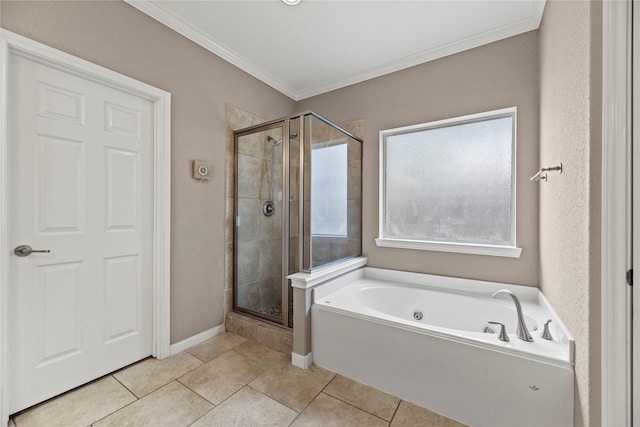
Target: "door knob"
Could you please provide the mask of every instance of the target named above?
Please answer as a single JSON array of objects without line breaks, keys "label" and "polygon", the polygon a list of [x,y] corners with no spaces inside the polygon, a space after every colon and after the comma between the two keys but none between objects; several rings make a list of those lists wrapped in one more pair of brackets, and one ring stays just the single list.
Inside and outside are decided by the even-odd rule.
[{"label": "door knob", "polygon": [[32,253],[50,253],[50,250],[33,250],[31,246],[27,245],[20,245],[15,248],[14,252],[17,256],[21,257],[25,257],[30,255]]}]

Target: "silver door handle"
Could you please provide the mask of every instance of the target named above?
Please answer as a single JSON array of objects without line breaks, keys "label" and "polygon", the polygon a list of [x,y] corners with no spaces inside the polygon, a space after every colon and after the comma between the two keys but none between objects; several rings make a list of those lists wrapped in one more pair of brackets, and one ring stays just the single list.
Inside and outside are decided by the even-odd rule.
[{"label": "silver door handle", "polygon": [[25,257],[30,255],[32,253],[50,253],[50,250],[33,250],[31,246],[27,245],[20,245],[15,248],[14,252],[17,256],[21,257]]}]

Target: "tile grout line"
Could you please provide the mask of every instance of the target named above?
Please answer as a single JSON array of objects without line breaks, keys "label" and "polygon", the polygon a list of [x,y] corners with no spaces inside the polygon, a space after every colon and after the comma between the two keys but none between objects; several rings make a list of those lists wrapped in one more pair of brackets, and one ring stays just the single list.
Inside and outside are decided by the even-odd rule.
[{"label": "tile grout line", "polygon": [[109,375],[113,377],[113,378],[127,390],[133,397],[134,395],[135,400],[123,406],[99,419],[94,421],[89,425],[90,427],[112,415],[135,403],[141,399],[130,390],[123,384],[112,374]]},{"label": "tile grout line", "polygon": [[[336,373],[332,379],[321,391],[321,392],[346,404],[360,410],[386,422],[389,426],[393,420],[402,400],[402,399],[397,396],[392,395],[388,394],[391,396],[400,399],[394,410],[393,414],[389,420],[385,420],[385,419],[367,410],[333,395],[325,390],[329,385],[339,374]],[[381,391],[365,384],[364,385],[372,388],[376,390]],[[355,380],[350,380],[355,382]]]},{"label": "tile grout line", "polygon": [[[332,395],[328,393],[323,390],[320,394],[324,394],[329,397],[333,398],[348,405],[352,407],[368,414],[388,424],[388,426],[391,422],[393,418],[391,420],[387,420],[366,410],[342,399],[338,397]],[[394,410],[394,414],[395,416],[395,412]]]},{"label": "tile grout line", "polygon": [[400,399],[398,405],[397,405],[395,410],[392,416],[390,422],[389,420],[389,424],[390,426],[395,417],[398,412],[399,408],[403,401],[403,399]]}]

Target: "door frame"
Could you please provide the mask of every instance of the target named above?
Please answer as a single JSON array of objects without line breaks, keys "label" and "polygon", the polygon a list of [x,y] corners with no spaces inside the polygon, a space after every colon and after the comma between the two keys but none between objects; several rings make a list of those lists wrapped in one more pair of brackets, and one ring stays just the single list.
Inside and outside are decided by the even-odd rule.
[{"label": "door frame", "polygon": [[165,91],[6,30],[0,28],[0,124],[0,425],[5,426],[8,422],[8,383],[7,379],[8,365],[8,332],[11,321],[8,315],[8,269],[11,250],[8,239],[10,178],[7,174],[9,138],[7,126],[8,122],[8,106],[9,66],[15,53],[55,68],[148,100],[154,104],[153,165],[153,217],[152,294],[153,356],[160,359],[170,356],[170,236],[171,200],[171,94]]},{"label": "door frame", "polygon": [[603,39],[602,155],[602,260],[601,293],[601,333],[602,425],[632,426],[632,364],[631,289],[626,283],[626,271],[632,267],[632,169],[631,156],[633,123],[632,118],[632,1],[603,1]]}]

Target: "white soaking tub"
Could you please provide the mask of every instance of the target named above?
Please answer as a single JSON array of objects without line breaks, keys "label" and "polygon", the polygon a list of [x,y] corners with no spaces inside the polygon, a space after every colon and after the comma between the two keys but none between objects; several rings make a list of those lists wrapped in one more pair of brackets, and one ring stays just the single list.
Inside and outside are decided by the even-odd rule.
[{"label": "white soaking tub", "polygon": [[[312,356],[315,364],[374,387],[472,426],[538,426],[573,426],[574,379],[573,362],[573,339],[539,290],[529,287],[371,268],[366,267],[338,278],[314,289],[311,312]],[[492,294],[501,289],[512,291],[520,301],[526,324],[534,342],[527,342],[516,338],[517,316],[514,301],[506,294],[493,299]],[[505,323],[509,342],[498,340],[499,326],[487,323],[491,321]],[[544,324],[550,319],[549,329],[553,340],[541,338]],[[487,332],[491,327],[496,333]]]}]

